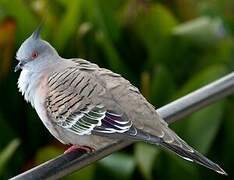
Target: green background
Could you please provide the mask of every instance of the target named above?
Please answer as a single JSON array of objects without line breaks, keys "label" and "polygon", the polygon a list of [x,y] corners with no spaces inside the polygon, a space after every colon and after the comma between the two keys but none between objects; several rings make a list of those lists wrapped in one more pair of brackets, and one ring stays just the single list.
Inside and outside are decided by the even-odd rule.
[{"label": "green background", "polygon": [[[91,61],[121,74],[139,88],[146,98],[156,107],[160,107],[234,70],[234,0],[228,0],[128,0],[39,0],[0,0],[0,179],[6,179],[35,166],[63,152],[65,147],[52,137],[43,125],[32,107],[24,101],[17,88],[17,79],[20,74],[13,72],[16,61],[14,56],[21,43],[31,34],[40,22],[44,19],[42,37],[51,43],[58,51],[61,56],[67,58],[80,57]],[[234,179],[234,98],[231,96],[195,113],[184,120],[176,123],[171,126],[177,133],[191,145],[214,161],[219,163],[227,172],[230,176],[224,177],[198,165],[185,161],[170,153],[161,150],[157,147],[142,143],[137,143],[94,164],[78,172],[63,178],[69,180],[81,178],[90,180],[103,178],[122,179],[187,179]]]}]

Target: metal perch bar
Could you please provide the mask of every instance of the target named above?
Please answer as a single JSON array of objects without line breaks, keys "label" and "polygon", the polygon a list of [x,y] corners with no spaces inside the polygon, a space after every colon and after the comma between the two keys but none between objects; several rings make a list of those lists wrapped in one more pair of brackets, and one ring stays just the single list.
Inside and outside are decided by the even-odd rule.
[{"label": "metal perch bar", "polygon": [[[83,152],[72,152],[67,154],[63,154],[29,170],[12,178],[12,180],[47,179],[57,179],[62,177],[73,172],[82,168],[96,161],[109,155],[114,152],[127,146],[131,144],[131,142],[122,140],[115,143],[111,144],[102,149],[96,151],[88,154]],[[163,119],[167,121],[169,124],[186,116],[220,99],[229,95],[234,92],[234,71],[228,75],[195,91],[158,109],[157,111]]]}]

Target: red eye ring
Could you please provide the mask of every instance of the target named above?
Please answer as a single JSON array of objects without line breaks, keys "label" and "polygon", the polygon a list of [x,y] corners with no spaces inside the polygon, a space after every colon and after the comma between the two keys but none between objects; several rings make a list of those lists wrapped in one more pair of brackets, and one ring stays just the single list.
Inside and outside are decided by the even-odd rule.
[{"label": "red eye ring", "polygon": [[35,59],[38,55],[39,54],[35,51],[31,53],[33,54],[31,55],[32,59]]}]

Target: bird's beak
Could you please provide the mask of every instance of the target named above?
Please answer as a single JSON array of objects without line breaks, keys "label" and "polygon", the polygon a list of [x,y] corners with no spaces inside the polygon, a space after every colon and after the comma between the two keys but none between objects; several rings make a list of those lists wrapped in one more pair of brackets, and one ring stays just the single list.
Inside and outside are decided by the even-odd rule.
[{"label": "bird's beak", "polygon": [[24,65],[26,63],[22,61],[21,60],[15,68],[14,72],[17,72],[20,68],[21,70]]}]

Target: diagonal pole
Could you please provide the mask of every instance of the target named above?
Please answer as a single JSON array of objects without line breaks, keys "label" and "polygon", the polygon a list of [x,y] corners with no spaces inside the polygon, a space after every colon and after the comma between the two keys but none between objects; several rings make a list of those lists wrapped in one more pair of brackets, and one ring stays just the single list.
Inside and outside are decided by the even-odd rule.
[{"label": "diagonal pole", "polygon": [[[29,170],[10,179],[12,180],[24,180],[51,179],[57,179],[69,174],[82,168],[90,164],[111,154],[116,151],[121,149],[131,144],[132,142],[120,140],[116,143],[112,143],[104,148],[88,154],[81,152],[72,152],[67,154],[63,154]],[[189,115],[190,114],[231,94],[234,92],[234,71],[228,75],[201,88],[191,93],[168,104],[156,110],[160,116],[170,124],[171,123]]]}]

